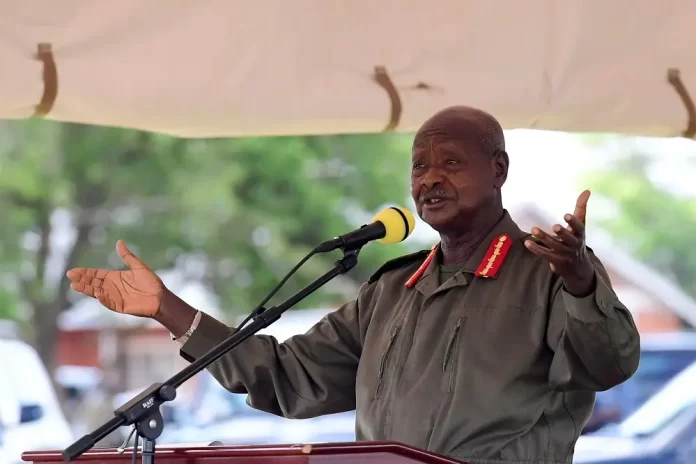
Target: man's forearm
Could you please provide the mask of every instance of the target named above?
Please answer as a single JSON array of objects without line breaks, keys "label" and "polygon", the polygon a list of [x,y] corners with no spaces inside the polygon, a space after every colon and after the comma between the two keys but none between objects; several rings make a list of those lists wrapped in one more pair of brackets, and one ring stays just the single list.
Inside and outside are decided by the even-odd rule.
[{"label": "man's forearm", "polygon": [[190,328],[198,311],[189,305],[167,289],[165,289],[160,308],[154,319],[159,323],[166,328],[177,338],[182,337]]}]

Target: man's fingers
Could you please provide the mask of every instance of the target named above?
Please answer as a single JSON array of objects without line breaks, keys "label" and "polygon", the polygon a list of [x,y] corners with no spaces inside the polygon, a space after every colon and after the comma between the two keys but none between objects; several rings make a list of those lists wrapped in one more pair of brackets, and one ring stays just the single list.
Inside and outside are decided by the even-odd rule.
[{"label": "man's fingers", "polygon": [[111,271],[103,269],[85,268],[75,268],[67,271],[66,275],[71,281],[88,283],[93,278],[104,280]]},{"label": "man's fingers", "polygon": [[78,281],[82,280],[85,275],[90,271],[90,269],[84,268],[74,268],[72,269],[71,269],[66,272],[66,276],[72,281]]},{"label": "man's fingers", "polygon": [[93,297],[95,296],[95,289],[99,289],[103,287],[106,279],[110,271],[99,269],[84,269],[74,273],[69,277],[72,281],[70,287],[77,291]]},{"label": "man's fingers", "polygon": [[581,220],[581,219],[574,215],[566,214],[564,218],[568,224],[567,230],[571,233],[578,238],[583,238],[585,231],[585,224]]},{"label": "man's fingers", "polygon": [[110,271],[102,269],[76,268],[69,270],[66,274],[71,281],[81,283],[85,285],[97,286],[98,288],[107,277]]},{"label": "man's fingers", "polygon": [[587,204],[591,194],[590,190],[585,190],[578,197],[573,215],[585,225],[586,220],[586,216]]},{"label": "man's fingers", "polygon": [[148,267],[127,248],[126,244],[120,239],[117,243],[117,251],[120,257],[124,262],[128,266],[133,270],[138,269],[143,269]]},{"label": "man's fingers", "polygon": [[66,275],[69,280],[74,281],[79,281],[81,278],[83,274],[83,270],[79,268],[74,268],[76,269],[71,269],[66,272]]},{"label": "man's fingers", "polygon": [[80,282],[74,282],[69,286],[74,290],[84,294],[85,295],[96,299],[104,306],[118,312],[123,312],[123,301],[118,292],[113,290],[113,283],[107,282],[106,285],[107,288],[97,287]]},{"label": "man's fingers", "polygon": [[82,275],[80,281],[87,283],[94,279],[104,279],[108,271],[104,270],[94,269],[86,269]]},{"label": "man's fingers", "polygon": [[100,278],[90,278],[85,276],[80,282],[81,283],[86,286],[89,286],[95,288],[95,289],[104,287],[103,286],[104,280]]},{"label": "man's fingers", "polygon": [[540,257],[545,259],[550,262],[554,262],[557,261],[557,254],[552,250],[544,247],[538,244],[531,240],[526,240],[525,245],[531,252]]},{"label": "man's fingers", "polygon": [[72,289],[76,291],[84,294],[91,297],[95,297],[95,290],[93,286],[85,284],[86,283],[80,282],[73,282],[70,286]]},{"label": "man's fingers", "polygon": [[537,227],[533,227],[532,230],[532,234],[545,245],[551,250],[557,252],[570,252],[570,246],[562,241],[559,237],[553,236],[549,234]]},{"label": "man's fingers", "polygon": [[573,231],[561,226],[560,224],[555,224],[552,229],[561,241],[567,245],[571,248],[576,248],[581,245],[581,241],[579,237],[575,235]]}]

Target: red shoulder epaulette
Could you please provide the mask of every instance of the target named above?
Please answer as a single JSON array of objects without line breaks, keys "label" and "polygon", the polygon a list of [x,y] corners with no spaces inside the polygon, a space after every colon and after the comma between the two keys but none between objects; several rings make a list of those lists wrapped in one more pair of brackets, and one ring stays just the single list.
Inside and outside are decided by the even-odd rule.
[{"label": "red shoulder epaulette", "polygon": [[496,277],[512,245],[512,241],[509,235],[503,234],[493,239],[486,254],[479,265],[475,275],[479,277],[492,278]]},{"label": "red shoulder epaulette", "polygon": [[404,285],[409,288],[413,287],[423,274],[434,258],[436,254],[439,247],[439,243],[433,246],[430,252],[427,256],[425,260],[412,276],[408,280]]}]

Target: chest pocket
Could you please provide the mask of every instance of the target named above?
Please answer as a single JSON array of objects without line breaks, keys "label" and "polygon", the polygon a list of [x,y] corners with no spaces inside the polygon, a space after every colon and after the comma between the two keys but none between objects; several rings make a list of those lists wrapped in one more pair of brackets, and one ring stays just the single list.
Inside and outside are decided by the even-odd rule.
[{"label": "chest pocket", "polygon": [[401,328],[400,323],[395,326],[390,335],[385,349],[380,360],[378,372],[378,383],[375,392],[375,399],[379,398],[382,392],[384,382],[385,372],[387,370],[388,362],[390,358],[390,354],[393,349],[396,340]]},{"label": "chest pocket", "polygon": [[460,340],[463,332],[466,326],[467,321],[467,317],[459,317],[449,334],[442,361],[442,368],[443,374],[441,387],[443,392],[450,393],[454,391],[457,374],[457,369],[460,349],[461,345]]}]

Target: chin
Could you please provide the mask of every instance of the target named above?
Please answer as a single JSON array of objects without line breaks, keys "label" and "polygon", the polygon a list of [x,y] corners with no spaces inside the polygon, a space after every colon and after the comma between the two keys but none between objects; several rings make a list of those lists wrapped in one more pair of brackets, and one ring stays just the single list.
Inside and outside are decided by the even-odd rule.
[{"label": "chin", "polygon": [[456,222],[454,217],[450,215],[443,214],[439,212],[435,214],[428,212],[428,213],[421,215],[421,219],[433,229],[438,232],[442,232],[447,230],[451,230],[454,223]]}]

